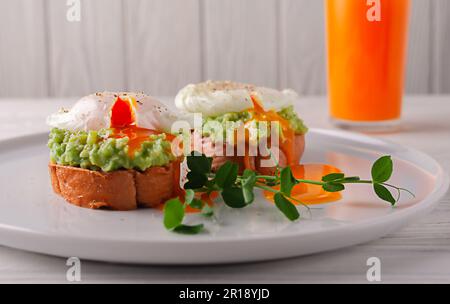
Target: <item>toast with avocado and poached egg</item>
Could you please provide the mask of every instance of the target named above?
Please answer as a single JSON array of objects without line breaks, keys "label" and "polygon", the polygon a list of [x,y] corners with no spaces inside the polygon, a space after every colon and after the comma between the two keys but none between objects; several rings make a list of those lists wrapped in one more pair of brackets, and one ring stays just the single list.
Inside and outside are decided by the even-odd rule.
[{"label": "toast with avocado and poached egg", "polygon": [[175,137],[168,132],[171,122],[175,117],[163,104],[151,97],[141,93],[111,92],[104,92],[87,96],[78,101],[70,110],[63,110],[48,117],[47,122],[52,128],[49,137],[50,161],[49,168],[52,185],[55,192],[74,205],[93,209],[104,208],[116,210],[131,210],[141,207],[155,207],[169,199],[178,196],[180,189],[180,158],[171,153],[171,140]]},{"label": "toast with avocado and poached egg", "polygon": [[[274,89],[227,81],[208,81],[203,83],[187,85],[176,96],[175,103],[178,109],[185,112],[202,114],[202,130],[195,130],[192,139],[192,150],[200,150],[209,157],[213,157],[212,167],[215,171],[228,160],[239,164],[241,173],[244,169],[256,170],[262,174],[273,174],[277,166],[282,167],[299,164],[305,148],[305,134],[309,131],[295,111],[293,106],[298,97],[297,93],[291,90],[278,91]],[[247,129],[240,141],[236,136],[237,131],[242,128]],[[242,140],[244,148],[239,150],[239,144]],[[277,127],[271,130],[272,123],[277,123]],[[266,132],[261,126],[263,122],[267,127]],[[266,146],[260,144],[263,140],[267,141]],[[249,130],[255,130],[253,138]],[[273,140],[274,134],[278,137],[276,141]]]}]

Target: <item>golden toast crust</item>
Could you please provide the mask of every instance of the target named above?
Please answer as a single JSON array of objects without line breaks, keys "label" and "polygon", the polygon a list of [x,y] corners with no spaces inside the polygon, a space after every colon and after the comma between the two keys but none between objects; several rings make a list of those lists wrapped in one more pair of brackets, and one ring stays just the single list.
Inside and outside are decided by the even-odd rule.
[{"label": "golden toast crust", "polygon": [[179,171],[174,169],[176,163],[172,163],[166,167],[154,167],[149,169],[142,173],[134,170],[122,170],[107,173],[49,163],[49,171],[52,185],[54,192],[60,195],[71,204],[85,208],[96,209],[103,208],[124,211],[137,209],[139,207],[145,207],[149,208],[156,207],[167,200],[176,196],[175,190],[177,187],[174,182],[179,181],[175,175]]}]

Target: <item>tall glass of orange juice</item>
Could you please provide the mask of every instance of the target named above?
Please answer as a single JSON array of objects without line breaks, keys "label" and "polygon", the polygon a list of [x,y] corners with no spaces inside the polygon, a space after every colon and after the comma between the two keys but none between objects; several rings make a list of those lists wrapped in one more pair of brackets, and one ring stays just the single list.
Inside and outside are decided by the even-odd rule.
[{"label": "tall glass of orange juice", "polygon": [[401,115],[403,91],[410,0],[326,0],[326,11],[328,46],[328,83],[331,118],[338,126],[365,131],[375,131],[387,129],[397,126]]}]

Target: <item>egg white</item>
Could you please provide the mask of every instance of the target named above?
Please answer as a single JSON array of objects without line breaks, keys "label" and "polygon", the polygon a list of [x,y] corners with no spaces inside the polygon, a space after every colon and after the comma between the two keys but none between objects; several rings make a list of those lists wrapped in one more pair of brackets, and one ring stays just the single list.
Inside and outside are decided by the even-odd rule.
[{"label": "egg white", "polygon": [[226,81],[207,81],[207,82],[196,84],[190,84],[180,90],[175,99],[176,107],[181,111],[193,113],[201,113],[208,117],[212,117],[221,115],[232,112],[241,112],[253,107],[251,96],[255,96],[259,99],[266,110],[272,110],[279,111],[293,104],[298,98],[298,94],[292,90],[287,90],[279,91],[274,89],[263,87],[257,87],[253,85],[239,83]]},{"label": "egg white", "polygon": [[136,125],[142,128],[170,132],[172,124],[176,121],[183,120],[187,121],[191,125],[193,124],[191,115],[173,112],[168,109],[164,104],[152,97],[141,93],[115,92],[103,92],[86,96],[82,98],[69,110],[62,110],[47,117],[47,125],[53,128],[58,128],[73,131],[84,130],[82,131],[98,130],[110,127],[111,115],[111,109],[119,95],[124,99],[129,98],[136,100],[135,105],[131,104],[134,110],[136,119]]}]

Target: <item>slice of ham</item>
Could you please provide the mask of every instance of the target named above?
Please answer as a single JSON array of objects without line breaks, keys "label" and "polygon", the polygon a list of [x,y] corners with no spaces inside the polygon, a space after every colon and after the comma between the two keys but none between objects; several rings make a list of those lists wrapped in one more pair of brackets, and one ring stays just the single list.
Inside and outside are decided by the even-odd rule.
[{"label": "slice of ham", "polygon": [[122,211],[133,210],[139,207],[146,207],[151,208],[156,207],[170,198],[177,196],[176,190],[179,186],[174,183],[179,180],[179,171],[173,166],[180,165],[177,161],[166,167],[154,167],[149,169],[142,173],[134,170],[123,170],[107,173],[72,167],[53,164],[49,164],[49,168],[52,185],[54,192],[60,195],[70,203],[83,208],[98,209],[102,208]]},{"label": "slice of ham", "polygon": [[[194,146],[195,143],[200,143],[202,151],[202,153],[209,157],[213,157],[212,166],[212,170],[216,171],[224,164],[229,161],[239,164],[239,172],[241,173],[247,168],[258,172],[264,175],[274,175],[276,170],[276,162],[269,157],[265,157],[261,155],[247,157],[247,165],[246,162],[246,157],[238,155],[236,146],[233,152],[233,156],[226,156],[226,145],[222,143],[215,144],[214,145],[210,137],[203,137],[194,131],[192,138],[191,148],[193,151],[199,149]],[[302,158],[305,148],[305,135],[296,135],[295,138],[293,158],[292,162],[298,164]],[[272,147],[272,155],[279,155],[277,160],[280,167],[284,167],[288,166],[286,155],[283,152],[279,147]],[[274,149],[278,149],[278,153],[274,153]],[[222,153],[218,153],[218,151],[223,151]],[[263,160],[267,160],[264,163]]]},{"label": "slice of ham", "polygon": [[[264,157],[260,156],[255,159],[255,170],[263,175],[274,175],[276,170],[276,163],[269,157]],[[295,164],[299,164],[305,150],[305,135],[296,135],[295,137],[293,158],[292,162]],[[279,166],[283,168],[289,165],[287,161],[286,155],[277,147],[279,153],[279,157],[278,162]],[[266,160],[264,163],[261,161]],[[267,164],[268,161],[269,167]]]}]

